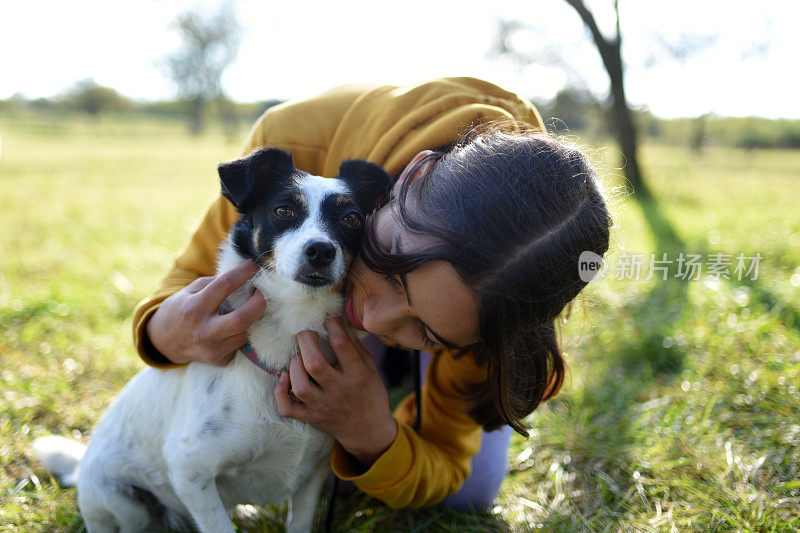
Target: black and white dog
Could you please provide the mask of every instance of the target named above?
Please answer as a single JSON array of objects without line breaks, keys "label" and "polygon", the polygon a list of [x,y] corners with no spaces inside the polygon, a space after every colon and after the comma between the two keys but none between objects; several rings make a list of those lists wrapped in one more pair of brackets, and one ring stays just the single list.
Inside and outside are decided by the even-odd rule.
[{"label": "black and white dog", "polygon": [[80,509],[90,533],[109,531],[138,531],[149,527],[196,528],[206,532],[234,531],[229,515],[236,504],[266,505],[290,498],[287,531],[310,531],[321,487],[327,474],[332,437],[304,423],[279,416],[273,394],[278,374],[298,352],[296,334],[303,330],[314,330],[325,340],[324,319],[342,312],[341,288],[352,257],[357,253],[364,217],[384,199],[392,185],[389,176],[378,166],[361,160],[342,163],[338,179],[324,179],[295,169],[290,155],[275,148],[261,148],[246,157],[219,165],[223,195],[234,204],[241,215],[220,251],[218,273],[224,272],[251,257],[260,267],[259,273],[228,299],[234,309],[246,301],[257,287],[267,299],[267,312],[248,330],[250,343],[224,368],[197,362],[175,369],[145,368],[130,381],[102,417],[87,448],[61,437],[44,437],[33,444],[43,464],[69,484],[77,482]]}]

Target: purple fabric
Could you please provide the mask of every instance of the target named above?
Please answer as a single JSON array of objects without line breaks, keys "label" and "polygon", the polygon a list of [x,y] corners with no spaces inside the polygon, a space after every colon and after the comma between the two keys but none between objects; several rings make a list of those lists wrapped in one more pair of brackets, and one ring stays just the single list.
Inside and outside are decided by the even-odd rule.
[{"label": "purple fabric", "polygon": [[[445,498],[442,503],[452,507],[465,510],[469,509],[484,510],[491,508],[501,485],[508,472],[507,457],[512,431],[508,425],[498,430],[490,432],[483,432],[479,453],[472,460],[472,472],[460,489],[455,493]],[[378,368],[381,369],[386,347],[377,337],[370,335],[361,340],[363,344],[372,355]],[[422,351],[420,357],[422,383],[425,382],[428,365],[432,357],[431,353]]]}]

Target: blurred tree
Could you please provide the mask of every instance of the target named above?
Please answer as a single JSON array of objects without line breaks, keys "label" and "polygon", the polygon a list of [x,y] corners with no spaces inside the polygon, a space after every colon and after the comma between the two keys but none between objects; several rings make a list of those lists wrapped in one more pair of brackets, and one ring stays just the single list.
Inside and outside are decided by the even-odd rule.
[{"label": "blurred tree", "polygon": [[690,144],[692,151],[698,154],[702,152],[703,148],[706,143],[707,129],[707,124],[710,113],[706,113],[694,119],[691,137],[691,142]]},{"label": "blurred tree", "polygon": [[176,22],[183,41],[183,46],[171,56],[167,58],[168,69],[180,96],[191,101],[190,126],[192,132],[198,134],[205,128],[204,115],[209,102],[216,102],[218,109],[228,109],[227,100],[221,85],[222,74],[234,59],[238,50],[240,28],[232,8],[226,3],[216,15],[210,18],[205,18],[198,12],[188,12],[179,16]]},{"label": "blurred tree", "polygon": [[[632,110],[627,100],[625,89],[625,76],[626,66],[621,57],[623,35],[620,26],[620,12],[617,0],[606,3],[613,13],[601,13],[594,6],[602,3],[583,0],[563,0],[580,18],[591,37],[593,45],[598,52],[609,80],[610,122],[623,156],[625,174],[631,186],[640,197],[648,199],[651,195],[640,169],[637,155],[640,133],[658,134],[661,123],[645,111]],[[582,74],[564,59],[567,54],[563,36],[551,33],[546,22],[528,23],[515,20],[506,20],[499,23],[497,41],[489,55],[506,56],[523,66],[533,63],[557,68],[567,78],[567,87],[580,87],[585,84]],[[666,36],[656,19],[653,28],[645,28],[644,32],[649,33],[648,54],[638,67],[648,69],[663,61],[672,60],[684,66],[694,57],[719,43],[719,34],[711,32],[684,31]],[[742,57],[762,57],[768,53],[772,40],[769,30],[773,21],[767,20],[765,27],[752,31],[753,35],[743,36],[740,46]],[[697,128],[682,139],[693,148],[705,141],[705,118],[696,122]],[[557,113],[563,113],[568,127],[579,129],[581,120],[562,106],[558,106]],[[601,30],[598,20],[609,21],[609,27]],[[522,38],[525,34],[539,38],[533,41]],[[575,95],[557,95],[561,98]],[[563,104],[570,103],[565,98]],[[576,104],[582,103],[573,99]]]},{"label": "blurred tree", "polygon": [[61,99],[65,103],[70,107],[90,114],[96,116],[103,112],[114,111],[128,111],[133,109],[134,105],[132,101],[121,95],[114,89],[97,84],[93,79],[86,79],[76,83]]},{"label": "blurred tree", "polygon": [[[644,199],[652,197],[644,180],[638,163],[638,137],[633,115],[626,97],[624,85],[624,67],[621,56],[622,35],[620,29],[618,0],[614,0],[615,32],[611,37],[606,37],[600,30],[594,15],[586,6],[582,0],[565,0],[578,14],[591,35],[595,47],[600,55],[610,83],[611,111],[614,130],[624,161],[624,172],[630,186],[637,195]],[[582,77],[571,66],[564,63],[557,46],[551,43],[542,43],[539,50],[521,50],[514,44],[513,39],[517,31],[530,28],[518,21],[500,21],[498,41],[494,46],[494,54],[507,55],[524,65],[534,63],[558,65],[568,77],[574,80]],[[576,127],[577,121],[573,124],[567,123],[568,127]],[[576,117],[572,116],[571,120],[578,121]],[[572,97],[576,95],[566,95]]]},{"label": "blurred tree", "polygon": [[650,198],[651,194],[644,181],[638,161],[638,141],[637,132],[632,113],[626,97],[624,85],[624,67],[621,56],[622,34],[620,28],[620,22],[618,0],[614,0],[615,24],[615,33],[610,37],[605,37],[600,30],[593,14],[586,6],[583,0],[565,0],[578,14],[591,35],[594,43],[600,55],[610,82],[612,102],[617,138],[625,162],[624,169],[626,178],[638,196],[645,198]]}]

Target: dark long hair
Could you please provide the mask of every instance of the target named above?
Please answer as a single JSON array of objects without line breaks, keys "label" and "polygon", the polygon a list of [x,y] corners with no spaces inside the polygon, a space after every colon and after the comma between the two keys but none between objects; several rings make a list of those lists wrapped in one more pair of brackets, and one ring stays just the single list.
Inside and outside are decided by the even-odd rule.
[{"label": "dark long hair", "polygon": [[583,153],[543,134],[497,126],[472,131],[448,151],[437,151],[420,161],[410,176],[432,159],[436,163],[415,181],[405,180],[398,193],[399,223],[411,233],[433,237],[433,245],[413,253],[390,254],[380,247],[369,221],[361,253],[367,268],[388,275],[404,274],[429,261],[444,260],[451,264],[465,283],[477,293],[479,342],[467,351],[488,368],[488,381],[472,384],[465,393],[470,402],[468,414],[488,431],[506,424],[527,437],[522,419],[560,390],[566,367],[556,338],[555,319],[586,285],[579,274],[579,257],[584,250],[601,256],[607,251],[612,220],[592,165]]}]

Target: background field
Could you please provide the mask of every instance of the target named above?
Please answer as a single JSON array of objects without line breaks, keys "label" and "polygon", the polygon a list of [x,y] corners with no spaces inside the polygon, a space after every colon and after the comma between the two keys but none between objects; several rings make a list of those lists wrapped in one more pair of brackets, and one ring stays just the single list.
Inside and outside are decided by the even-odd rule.
[{"label": "background field", "polygon": [[[613,271],[587,289],[562,327],[561,336],[571,371],[562,393],[529,418],[534,428],[530,439],[515,437],[509,459],[511,471],[492,513],[462,514],[441,508],[394,512],[358,493],[338,505],[337,530],[483,531],[488,530],[733,530],[796,531],[800,520],[800,151],[707,147],[699,153],[680,146],[646,145],[643,151],[644,170],[660,203],[644,206],[622,192],[616,152],[601,148],[593,150],[615,208],[617,227],[608,263],[614,265],[619,253],[713,253],[762,255],[757,280],[643,280],[617,280]],[[198,138],[186,136],[183,124],[160,120],[69,119],[38,114],[0,115],[2,154],[0,161],[0,386],[0,529],[19,531],[81,531],[74,490],[60,488],[27,450],[33,438],[52,432],[84,440],[111,398],[142,365],[130,344],[130,316],[136,302],[151,292],[218,189],[215,165],[236,155],[245,133],[236,144],[213,132]],[[237,521],[243,531],[281,531],[286,507],[278,505]]]}]

